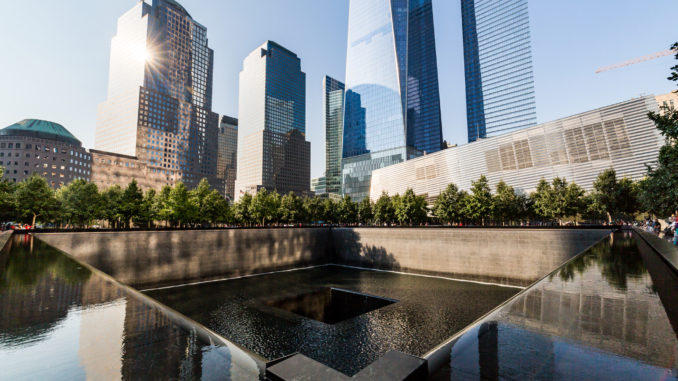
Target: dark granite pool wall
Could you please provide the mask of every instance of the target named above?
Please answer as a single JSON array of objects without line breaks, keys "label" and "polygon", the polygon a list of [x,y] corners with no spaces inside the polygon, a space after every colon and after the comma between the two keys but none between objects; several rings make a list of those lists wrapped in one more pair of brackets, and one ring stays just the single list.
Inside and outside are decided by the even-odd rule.
[{"label": "dark granite pool wall", "polygon": [[4,247],[9,240],[13,232],[14,231],[8,230],[6,231],[0,232],[0,251],[3,250]]},{"label": "dark granite pool wall", "polygon": [[51,245],[105,272],[122,282],[140,288],[176,284],[273,271],[327,263],[331,256],[330,233],[328,229],[233,229],[229,230],[204,230],[113,232],[39,233],[35,235]]},{"label": "dark granite pool wall", "polygon": [[406,228],[333,228],[332,233],[335,249],[335,263],[418,273],[452,276],[456,278],[525,286],[537,280],[604,237],[610,234],[610,229],[490,229],[470,228],[466,229]]},{"label": "dark granite pool wall", "polygon": [[449,276],[465,279],[497,282],[514,285],[528,285],[610,233],[609,229],[478,229],[410,228],[284,228],[280,229],[252,229],[51,233],[36,233],[37,237],[58,248],[130,285],[142,287],[177,284],[330,263]]}]

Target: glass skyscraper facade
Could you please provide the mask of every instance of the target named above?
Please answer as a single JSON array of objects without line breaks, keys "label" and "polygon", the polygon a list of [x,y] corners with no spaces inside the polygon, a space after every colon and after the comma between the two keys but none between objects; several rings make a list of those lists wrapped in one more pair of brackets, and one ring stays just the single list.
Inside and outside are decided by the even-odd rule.
[{"label": "glass skyscraper facade", "polygon": [[349,24],[342,157],[342,191],[356,200],[369,196],[371,172],[376,169],[401,162],[420,155],[441,150],[442,134],[433,17],[431,0],[351,0],[349,11]]},{"label": "glass skyscraper facade", "polygon": [[230,200],[234,200],[235,188],[235,183],[237,164],[237,150],[238,128],[238,119],[223,115],[220,120],[218,136],[218,149],[216,175],[218,180],[223,183],[224,195]]},{"label": "glass skyscraper facade", "polygon": [[218,115],[212,112],[213,50],[208,47],[207,29],[195,21],[187,11],[174,0],[147,0],[140,2],[118,19],[117,35],[112,38],[108,92],[107,100],[99,105],[95,144],[97,149],[136,157],[147,165],[153,174],[161,174],[169,185],[182,181],[192,188],[203,178],[207,178],[213,186],[218,187],[216,174]]},{"label": "glass skyscraper facade", "polygon": [[235,183],[236,201],[246,193],[254,194],[263,188],[284,194],[293,191],[299,194],[307,194],[310,189],[310,143],[305,140],[305,91],[306,75],[301,70],[301,62],[297,55],[273,41],[267,41],[245,58],[240,76],[239,89],[239,131],[238,138],[237,179]]},{"label": "glass skyscraper facade", "polygon": [[341,169],[342,153],[344,98],[344,83],[325,75],[323,81],[323,120],[325,125],[326,143],[326,174],[325,179],[326,189],[326,193],[341,194]]},{"label": "glass skyscraper facade", "polygon": [[532,126],[537,124],[528,7],[528,0],[461,0],[465,69],[468,142]]}]

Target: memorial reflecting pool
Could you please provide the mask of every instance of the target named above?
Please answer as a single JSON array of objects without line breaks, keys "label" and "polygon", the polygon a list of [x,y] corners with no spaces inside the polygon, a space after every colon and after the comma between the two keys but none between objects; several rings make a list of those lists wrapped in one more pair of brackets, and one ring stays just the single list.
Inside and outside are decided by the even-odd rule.
[{"label": "memorial reflecting pool", "polygon": [[678,284],[676,275],[647,244],[633,232],[617,232],[588,250],[490,315],[459,338],[448,353],[449,364],[436,379],[521,379],[554,380],[580,379],[595,380],[678,380],[678,346],[677,333]]},{"label": "memorial reflecting pool", "polygon": [[[150,290],[146,294],[199,322],[228,339],[270,360],[298,352],[348,375],[353,375],[391,349],[420,357],[452,335],[518,292],[519,288],[503,287],[436,278],[333,266],[322,267],[181,287]],[[322,314],[328,295],[325,290],[329,288],[346,290],[393,301],[362,314],[329,324],[308,316]],[[361,302],[353,301],[354,308],[362,308]],[[284,303],[296,305],[291,308],[280,308]],[[351,305],[343,305],[342,310],[349,312]],[[291,312],[295,308],[307,311]],[[308,313],[314,307],[317,312]],[[272,300],[285,302],[276,304]]]},{"label": "memorial reflecting pool", "polygon": [[483,379],[592,380],[678,380],[678,271],[636,232],[615,232],[525,290],[431,277],[328,265],[206,283],[153,289],[141,293],[27,235],[14,235],[0,257],[0,380],[41,379],[123,379],[130,380],[161,379],[262,379],[265,361],[297,352],[352,376],[391,349],[427,359],[434,380]]},{"label": "memorial reflecting pool", "polygon": [[124,379],[133,380],[156,379],[225,379],[234,378],[257,379],[259,372],[255,363],[239,350],[217,342],[212,342],[198,331],[186,329],[180,317],[165,313],[126,288],[69,258],[57,250],[27,235],[16,235],[11,238],[11,249],[0,256],[0,376],[0,380],[33,380]]}]

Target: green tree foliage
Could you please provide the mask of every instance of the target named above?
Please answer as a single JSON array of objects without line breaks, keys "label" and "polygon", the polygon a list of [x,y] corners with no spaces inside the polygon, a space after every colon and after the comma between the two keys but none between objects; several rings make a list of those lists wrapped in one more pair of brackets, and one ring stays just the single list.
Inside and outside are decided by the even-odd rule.
[{"label": "green tree foliage", "polygon": [[0,221],[5,221],[13,219],[17,217],[17,208],[14,195],[16,188],[16,184],[12,182],[2,179],[3,168],[0,166]]},{"label": "green tree foliage", "polygon": [[426,200],[423,196],[416,196],[414,192],[411,188],[408,188],[402,196],[397,197],[397,202],[394,203],[395,214],[396,218],[400,224],[408,223],[409,225],[418,224],[426,221],[428,210]]},{"label": "green tree foliage", "polygon": [[148,228],[151,228],[155,220],[159,219],[159,214],[156,208],[157,204],[156,199],[157,195],[155,189],[150,189],[146,191],[146,192],[140,205],[139,211],[134,221],[135,224]]},{"label": "green tree foliage", "polygon": [[77,179],[60,188],[57,192],[56,196],[60,203],[60,220],[81,227],[87,226],[101,215],[103,206],[103,200],[95,184],[81,179]]},{"label": "green tree foliage", "polygon": [[536,217],[542,219],[547,220],[552,218],[551,199],[551,187],[549,183],[543,178],[539,182],[536,189],[530,196],[533,211]]},{"label": "green tree foliage", "polygon": [[328,223],[335,223],[339,222],[340,217],[340,213],[339,208],[336,202],[329,198],[327,198],[322,201],[322,206],[321,211],[322,209],[323,220]]},{"label": "green tree foliage", "polygon": [[496,186],[496,192],[492,199],[494,207],[493,210],[496,220],[501,222],[503,225],[510,221],[514,221],[520,218],[519,215],[519,207],[520,209],[519,199],[513,187],[509,186],[502,179]]},{"label": "green tree foliage", "polygon": [[377,200],[374,206],[374,217],[375,221],[379,224],[390,223],[395,220],[395,211],[394,206],[392,200],[387,193],[384,192]]},{"label": "green tree foliage", "polygon": [[307,222],[315,223],[320,221],[324,221],[325,216],[324,209],[324,200],[320,198],[314,197],[305,197],[303,201],[303,205],[305,217]]},{"label": "green tree foliage", "polygon": [[338,218],[339,222],[349,224],[356,222],[358,219],[358,204],[352,201],[351,196],[345,195],[337,205],[338,213]]},{"label": "green tree foliage", "polygon": [[257,192],[257,193],[253,198],[249,208],[249,212],[253,220],[261,223],[261,226],[265,226],[267,222],[278,221],[278,213],[280,206],[280,197],[277,192],[268,192],[265,188]]},{"label": "green tree foliage", "polygon": [[468,197],[465,198],[465,208],[466,214],[470,219],[485,225],[487,219],[493,215],[493,206],[491,190],[487,178],[483,175],[476,181],[472,181],[471,191]]},{"label": "green tree foliage", "polygon": [[199,208],[199,214],[201,222],[207,222],[212,225],[229,222],[231,218],[230,207],[228,202],[216,189],[212,189],[205,197]]},{"label": "green tree foliage", "polygon": [[245,226],[250,226],[253,222],[249,210],[252,203],[252,197],[249,193],[245,193],[233,207],[233,216],[235,221]]},{"label": "green tree foliage", "polygon": [[291,192],[281,198],[280,209],[280,217],[282,221],[287,223],[294,224],[304,222],[305,218],[304,201],[303,199],[297,196],[294,192]]},{"label": "green tree foliage", "polygon": [[454,184],[449,184],[447,187],[436,199],[433,206],[433,214],[443,223],[461,222],[464,218],[465,199],[468,195],[463,191],[459,191],[458,187]]},{"label": "green tree foliage", "polygon": [[31,226],[35,226],[38,216],[44,221],[48,220],[51,214],[58,211],[58,202],[55,196],[55,192],[50,188],[46,180],[41,176],[34,174],[17,185],[15,192],[15,204],[21,217],[25,219],[30,219]]},{"label": "green tree foliage", "polygon": [[592,203],[591,208],[599,213],[606,215],[608,222],[612,222],[612,218],[625,218],[634,213],[638,208],[639,203],[637,197],[638,187],[629,179],[617,180],[615,169],[608,169],[599,174],[597,178],[594,182],[594,190],[591,196]]},{"label": "green tree foliage", "polygon": [[[648,117],[654,122],[656,127],[665,138],[665,144],[660,151],[656,168],[648,168],[647,178],[641,182],[639,189],[640,193],[640,202],[644,209],[658,216],[669,216],[678,209],[678,110],[671,106],[661,106],[660,112],[649,112]],[[678,82],[678,65],[673,65],[668,81]],[[672,49],[678,49],[678,41],[672,45]],[[674,57],[678,60],[678,54]]]},{"label": "green tree foliage", "polygon": [[358,205],[358,221],[362,224],[368,224],[374,219],[373,204],[369,197],[365,197]]},{"label": "green tree foliage", "polygon": [[170,224],[173,217],[173,213],[172,206],[170,200],[172,189],[169,185],[164,185],[156,196],[154,203],[153,209],[157,215],[158,219],[165,222],[166,224]]},{"label": "green tree foliage", "polygon": [[109,222],[109,227],[114,228],[120,227],[119,224],[122,217],[121,207],[123,194],[124,192],[119,185],[113,185],[107,189],[101,194],[104,206],[102,210],[101,217]]},{"label": "green tree foliage", "polygon": [[135,179],[133,179],[124,190],[120,201],[119,210],[121,217],[121,221],[124,227],[130,227],[132,219],[137,219],[141,211],[141,206],[143,199],[143,193]]},{"label": "green tree foliage", "polygon": [[181,227],[186,226],[194,222],[197,218],[198,209],[196,203],[192,199],[191,195],[183,182],[178,182],[171,190],[169,197],[169,205],[172,211],[172,216],[171,221],[176,222]]}]

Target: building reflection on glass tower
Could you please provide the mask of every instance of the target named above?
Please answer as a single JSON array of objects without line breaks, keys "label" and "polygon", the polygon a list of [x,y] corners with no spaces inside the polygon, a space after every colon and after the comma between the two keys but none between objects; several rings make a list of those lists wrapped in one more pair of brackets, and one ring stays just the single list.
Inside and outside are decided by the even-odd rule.
[{"label": "building reflection on glass tower", "polygon": [[461,0],[465,71],[468,141],[472,142],[477,140],[536,125],[536,112],[529,23],[528,0]]},{"label": "building reflection on glass tower", "polygon": [[99,105],[95,144],[97,149],[136,157],[147,164],[153,173],[162,174],[167,184],[183,181],[190,187],[194,186],[203,178],[207,178],[213,186],[217,185],[216,174],[218,114],[212,113],[213,50],[208,47],[207,29],[191,18],[188,12],[174,0],[145,0],[138,3],[118,19],[117,33],[112,40],[107,100]]},{"label": "building reflection on glass tower", "polygon": [[354,0],[350,2],[342,165],[343,192],[356,200],[369,196],[370,181],[372,170],[398,163],[423,154],[441,150],[442,137],[434,30],[431,0]]},{"label": "building reflection on glass tower", "polygon": [[239,122],[237,172],[235,184],[235,200],[248,193],[253,195],[262,189],[275,190],[282,194],[293,191],[299,194],[308,194],[310,187],[310,143],[305,140],[305,73],[301,71],[301,62],[297,55],[273,41],[267,41],[256,49],[245,58],[240,76],[239,101]]},{"label": "building reflection on glass tower", "polygon": [[343,127],[344,97],[345,87],[343,83],[326,75],[323,80],[323,120],[325,125],[326,143],[326,178],[325,176],[326,189],[325,193],[341,194],[341,170]]},{"label": "building reflection on glass tower", "polygon": [[229,200],[233,200],[235,191],[235,183],[237,164],[237,147],[238,125],[238,119],[223,115],[219,124],[217,170],[217,177],[223,184],[224,190],[224,194]]}]

